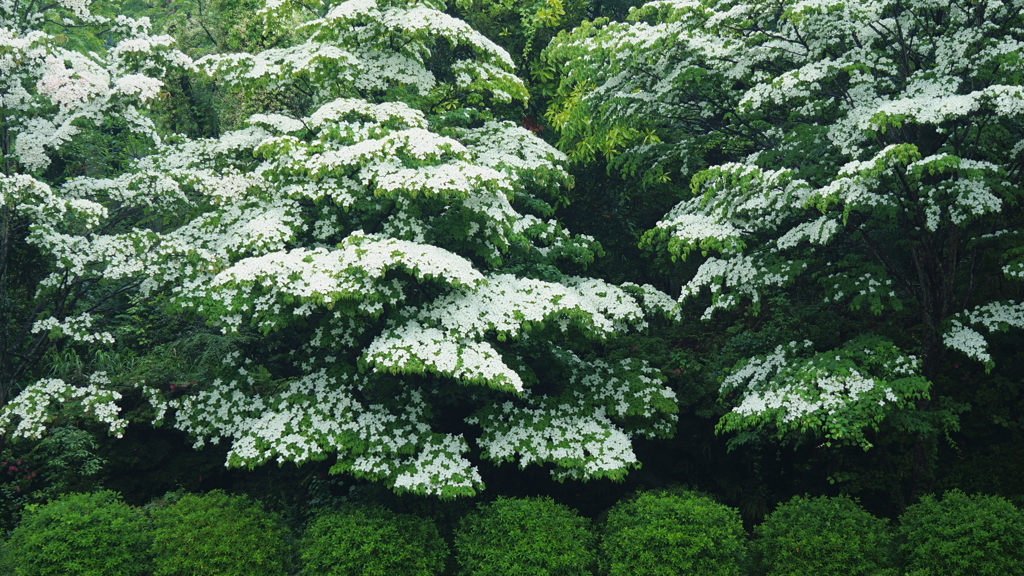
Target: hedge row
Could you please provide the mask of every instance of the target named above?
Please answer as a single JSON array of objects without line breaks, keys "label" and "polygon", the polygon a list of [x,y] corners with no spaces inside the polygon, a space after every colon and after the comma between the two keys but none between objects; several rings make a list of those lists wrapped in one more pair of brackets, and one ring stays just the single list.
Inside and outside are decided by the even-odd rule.
[{"label": "hedge row", "polygon": [[[496,499],[463,518],[453,537],[456,571],[462,576],[613,576],[697,574],[715,576],[905,575],[909,576],[1024,575],[1024,514],[1007,501],[995,496],[969,496],[954,490],[940,499],[929,497],[906,511],[895,528],[866,512],[850,498],[794,498],[769,515],[748,539],[737,512],[700,493],[677,490],[640,493],[617,503],[597,530],[573,510],[546,498]],[[279,518],[248,498],[216,492],[185,496],[138,509],[127,506],[112,492],[70,495],[26,511],[22,522],[0,549],[0,566],[17,576],[79,575],[84,576],[285,576],[302,567],[301,574],[321,576],[434,576],[444,573],[450,550],[430,520],[371,507],[350,507],[323,513],[310,521],[297,544]]]}]

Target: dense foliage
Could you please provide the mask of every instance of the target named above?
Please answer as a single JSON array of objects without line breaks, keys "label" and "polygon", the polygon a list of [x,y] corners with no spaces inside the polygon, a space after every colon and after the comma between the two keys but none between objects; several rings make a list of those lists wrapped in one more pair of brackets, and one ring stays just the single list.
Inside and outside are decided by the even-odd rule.
[{"label": "dense foliage", "polygon": [[152,573],[147,554],[149,543],[149,521],[140,511],[125,504],[111,491],[84,494],[68,494],[43,505],[28,509],[20,524],[13,532],[5,548],[7,559],[17,576],[64,576],[70,574],[79,574],[83,576],[140,576]]},{"label": "dense foliage", "polygon": [[39,511],[77,499],[159,527],[144,538],[162,573],[296,573],[302,541],[309,571],[576,573],[742,572],[743,519],[763,573],[888,571],[889,521],[913,573],[941,573],[988,545],[993,572],[1009,561],[1019,519],[1008,502],[941,492],[954,489],[1024,500],[1024,325],[1021,191],[1024,96],[1024,1],[658,0],[350,0],[0,1],[0,533],[18,529],[0,562],[20,562],[18,539],[63,530],[37,524]]},{"label": "dense foliage", "polygon": [[754,531],[756,537],[752,547],[758,560],[757,572],[769,576],[801,576],[807,574],[846,574],[851,576],[864,575],[896,574],[893,568],[893,537],[886,521],[873,516],[848,497],[826,497],[810,498],[798,496],[777,507]]},{"label": "dense foliage", "polygon": [[[34,229],[33,242],[54,258],[50,284],[70,278],[83,283],[129,282],[143,299],[157,299],[173,311],[202,318],[222,332],[223,362],[207,368],[208,379],[179,395],[141,384],[161,423],[166,415],[197,444],[229,442],[228,465],[253,467],[271,461],[300,463],[339,455],[331,470],[384,482],[396,490],[443,496],[472,495],[484,485],[474,463],[467,459],[469,434],[489,460],[553,464],[555,478],[620,478],[636,463],[631,436],[671,436],[677,405],[659,373],[637,358],[614,363],[585,359],[572,351],[588,341],[647,326],[648,313],[675,315],[668,297],[650,286],[616,286],[559,270],[582,270],[600,247],[543,219],[569,179],[560,154],[528,131],[489,115],[485,104],[527,97],[506,52],[432,3],[345,2],[334,6],[283,2],[269,5],[258,14],[268,29],[299,28],[295,44],[249,53],[211,55],[183,62],[242,95],[281,93],[288,107],[250,116],[245,127],[205,141],[174,137],[111,178],[76,177],[63,182],[55,198],[74,197],[59,207],[63,218]],[[19,419],[14,435],[38,438],[58,398],[107,423],[115,433],[124,428],[107,373],[95,371],[84,388],[54,377],[38,380],[3,410],[5,419]],[[42,319],[34,325],[58,337],[112,343],[111,334],[95,330],[93,313]],[[108,204],[133,212],[137,225],[125,230],[107,228]],[[15,157],[28,171],[49,163],[44,147]],[[462,424],[432,406],[463,395]],[[50,186],[30,174],[18,174],[20,190]]]},{"label": "dense foliage", "polygon": [[398,574],[413,576],[435,576],[443,570],[449,549],[439,535],[435,526],[428,520],[409,515],[395,514],[383,508],[347,507],[337,511],[325,513],[312,520],[306,528],[302,537],[301,556],[305,568],[309,573],[326,576],[390,576]]},{"label": "dense foliage", "polygon": [[[456,562],[448,562],[448,547],[439,532],[443,518],[397,513],[380,506],[348,503],[315,513],[305,524],[281,523],[278,516],[247,499],[215,491],[205,494],[170,493],[140,508],[127,507],[113,492],[67,495],[30,511],[0,550],[0,564],[16,575],[61,574],[313,574],[337,575],[572,574],[612,576],[618,574],[748,574],[752,575],[873,574],[882,575],[1019,574],[1024,515],[1003,499],[949,491],[941,500],[928,496],[901,516],[895,533],[849,498],[795,498],[782,505],[750,533],[743,529],[737,509],[720,504],[703,494],[675,488],[630,494],[599,515],[600,546],[588,522],[572,509],[543,498],[501,498],[461,515],[454,535]],[[747,562],[748,536],[754,554]]]},{"label": "dense foliage", "polygon": [[1004,499],[996,496],[971,495],[955,490],[944,493],[940,499],[929,495],[908,509],[901,518],[899,548],[906,562],[907,574],[914,576],[945,575],[1024,575],[1024,513]]},{"label": "dense foliage", "polygon": [[572,576],[589,574],[596,560],[594,547],[595,537],[588,519],[580,517],[575,511],[546,498],[526,498],[520,499],[498,498],[464,517],[455,533],[454,542],[456,558],[463,576]]},{"label": "dense foliage", "polygon": [[[121,275],[100,275],[93,278],[55,272],[64,265],[71,271],[86,265],[85,261],[54,263],[53,243],[95,231],[113,235],[131,226],[133,209],[113,199],[97,203],[58,186],[71,176],[102,177],[126,168],[132,155],[145,152],[162,140],[151,117],[144,113],[144,104],[158,97],[162,84],[158,78],[188,65],[188,57],[172,48],[171,36],[150,34],[150,20],[122,15],[112,18],[91,13],[86,2],[69,1],[45,5],[6,1],[0,4],[0,198],[0,294],[0,404],[6,404],[33,382],[38,394],[21,398],[45,411],[48,403],[62,401],[85,409],[98,408],[100,419],[112,421],[103,407],[120,397],[114,391],[100,391],[97,386],[104,381],[103,373],[79,374],[73,385],[43,376],[39,363],[56,364],[62,352],[54,346],[56,337],[65,336],[80,344],[105,345],[114,340],[108,332],[88,328],[116,309],[113,304],[138,283]],[[4,413],[3,428],[17,411]],[[112,433],[121,429],[112,423]]]},{"label": "dense foliage", "polygon": [[[923,4],[884,0],[865,3],[688,1],[654,2],[631,14],[629,23],[586,24],[550,45],[547,56],[563,67],[561,101],[550,113],[561,132],[561,145],[582,162],[602,154],[614,169],[649,182],[686,181],[693,192],[671,209],[643,241],[675,258],[700,257],[701,262],[682,288],[680,300],[702,299],[705,319],[719,311],[745,307],[756,313],[777,294],[788,292],[821,308],[847,308],[860,320],[853,332],[831,342],[810,342],[796,333],[761,353],[738,362],[720,388],[734,407],[718,424],[723,432],[767,429],[792,440],[810,433],[830,443],[872,446],[866,434],[886,423],[924,436],[950,426],[948,416],[923,421],[908,410],[942,411],[927,400],[948,348],[992,367],[988,333],[1024,326],[1021,304],[1015,300],[1022,265],[1019,221],[1020,131],[1024,94],[1020,85],[1024,27],[1020,3],[930,2]],[[893,321],[877,327],[860,312],[889,315]]]},{"label": "dense foliage", "polygon": [[736,576],[740,574],[746,553],[745,533],[739,513],[702,494],[685,491],[645,492],[621,501],[608,512],[606,523],[602,530],[600,546],[602,572],[612,576],[625,576],[639,574],[654,576],[682,574],[705,574],[711,576]]},{"label": "dense foliage", "polygon": [[151,543],[149,553],[153,559],[153,575],[168,576],[216,574],[226,576],[282,576],[288,573],[292,562],[289,537],[278,516],[265,510],[260,504],[246,497],[230,495],[218,491],[205,494],[191,494],[156,502],[150,513],[153,526],[151,535],[146,535]]}]

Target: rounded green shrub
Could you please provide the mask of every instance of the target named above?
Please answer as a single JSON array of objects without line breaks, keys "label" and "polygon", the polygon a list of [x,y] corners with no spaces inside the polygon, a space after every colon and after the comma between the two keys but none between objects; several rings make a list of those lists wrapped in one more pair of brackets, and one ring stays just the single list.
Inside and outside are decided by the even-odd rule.
[{"label": "rounded green shrub", "polygon": [[740,574],[746,550],[745,534],[738,511],[714,501],[710,497],[690,491],[651,491],[622,500],[609,510],[602,534],[600,548],[602,573],[612,576],[674,576],[680,574],[698,574],[710,576],[732,576]]},{"label": "rounded green shrub", "polygon": [[187,494],[171,504],[152,506],[153,534],[151,551],[154,561],[153,576],[193,576],[206,575],[229,576],[284,576],[291,564],[293,553],[289,544],[288,534],[277,515],[264,510],[260,504],[242,496],[228,495],[218,490],[205,494]]},{"label": "rounded green shrub", "polygon": [[13,532],[7,546],[8,559],[16,576],[130,576],[147,574],[151,566],[147,556],[150,534],[149,523],[143,513],[124,504],[115,492],[106,491],[86,494],[68,494],[44,505],[27,507],[19,525]]},{"label": "rounded green shrub", "polygon": [[433,576],[443,571],[448,551],[433,522],[411,515],[396,514],[384,508],[353,507],[317,516],[307,527],[301,542],[301,557],[305,566],[305,573],[325,576]]},{"label": "rounded green shrub", "polygon": [[596,558],[594,550],[595,537],[588,520],[579,516],[575,510],[542,497],[538,498],[501,498],[480,507],[463,518],[455,533],[456,557],[464,576],[564,576],[589,575]]},{"label": "rounded green shrub", "polygon": [[848,497],[809,497],[797,496],[777,508],[754,530],[756,537],[752,545],[758,565],[757,573],[769,576],[815,576],[823,574],[864,575],[895,574],[892,570],[893,539],[887,521],[873,516]]},{"label": "rounded green shrub", "polygon": [[1024,576],[1024,514],[1007,500],[997,496],[974,495],[969,496],[957,490],[945,493],[941,500],[926,495],[920,503],[910,506],[901,518],[899,533],[899,545],[901,556],[906,560],[906,573],[911,576],[996,576]]}]

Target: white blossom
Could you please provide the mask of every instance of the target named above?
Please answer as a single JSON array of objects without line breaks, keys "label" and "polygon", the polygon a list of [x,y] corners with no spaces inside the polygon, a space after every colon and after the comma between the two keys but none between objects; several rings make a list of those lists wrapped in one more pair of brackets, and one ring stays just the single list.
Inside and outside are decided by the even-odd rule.
[{"label": "white blossom", "polygon": [[[566,345],[645,328],[650,314],[679,317],[673,299],[651,286],[623,285],[556,273],[560,261],[587,264],[598,250],[593,238],[571,234],[549,215],[571,181],[566,156],[522,127],[486,119],[469,126],[436,114],[442,100],[456,117],[492,101],[526,100],[527,92],[507,53],[432,0],[403,3],[352,0],[329,7],[320,18],[296,11],[294,3],[270,2],[257,15],[266,25],[298,28],[297,41],[250,54],[216,54],[194,61],[174,49],[171,37],[150,35],[147,19],[118,18],[108,25],[117,39],[100,54],[66,54],[43,32],[13,33],[0,24],[0,106],[18,113],[11,130],[17,172],[0,177],[0,199],[32,224],[25,241],[46,256],[50,266],[36,290],[42,299],[68,285],[99,286],[81,304],[108,288],[167,303],[175,313],[205,321],[229,343],[254,330],[284,337],[253,340],[260,354],[227,353],[200,381],[169,388],[154,382],[131,382],[154,409],[154,424],[170,425],[192,436],[196,449],[213,442],[227,445],[226,465],[249,467],[336,458],[332,471],[384,483],[392,489],[446,497],[472,495],[483,487],[473,450],[503,435],[517,435],[511,452],[496,445],[484,457],[500,461],[515,453],[523,464],[557,461],[559,477],[620,477],[636,464],[632,436],[666,437],[674,431],[676,399],[657,370],[639,361],[585,362],[565,349],[554,356],[567,379],[545,382],[560,393],[557,405],[530,399],[538,361],[522,344],[538,333]],[[244,127],[212,139],[164,138],[146,107],[163,94],[163,78],[176,69],[205,74],[226,91],[280,93],[279,108],[253,110]],[[79,410],[121,432],[114,380],[98,374],[85,386],[46,379],[28,387],[4,409],[2,423],[35,438],[63,410]],[[120,173],[47,181],[44,172],[54,154],[112,114],[153,148]],[[464,401],[476,410],[516,402],[536,426],[529,435],[518,417],[480,418],[482,435],[466,437],[445,433],[442,392],[455,382],[467,385]],[[34,333],[66,337],[88,347],[113,341],[100,308],[32,319]],[[448,64],[431,59],[438,46],[457,49],[458,59]],[[554,271],[546,282],[512,270]]]}]

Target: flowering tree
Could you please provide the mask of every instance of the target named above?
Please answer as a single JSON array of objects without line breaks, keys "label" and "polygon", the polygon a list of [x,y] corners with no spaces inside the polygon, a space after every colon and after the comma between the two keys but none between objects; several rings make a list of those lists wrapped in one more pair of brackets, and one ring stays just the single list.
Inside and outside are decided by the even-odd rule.
[{"label": "flowering tree", "polygon": [[[188,64],[233,91],[277,92],[290,107],[251,115],[245,127],[206,141],[174,136],[119,175],[68,178],[55,193],[78,228],[37,229],[32,240],[53,258],[55,269],[43,286],[64,280],[137,283],[139,297],[162,297],[172,309],[204,318],[228,339],[256,332],[264,335],[256,348],[237,347],[223,358],[218,377],[173,394],[139,382],[158,415],[203,443],[229,442],[228,466],[334,459],[333,471],[381,481],[398,491],[449,496],[472,494],[484,486],[469,451],[489,460],[549,464],[556,478],[620,478],[637,463],[630,444],[633,436],[671,436],[677,404],[660,373],[639,360],[593,362],[578,354],[588,342],[646,326],[648,313],[674,315],[672,298],[648,286],[617,286],[562,271],[582,270],[600,248],[588,237],[574,236],[546,217],[561,188],[570,184],[563,155],[517,125],[490,117],[486,104],[527,97],[507,53],[457,19],[442,13],[440,2],[354,0],[336,5],[273,0],[258,14],[269,31],[292,29],[302,41],[253,53],[214,54]],[[17,435],[39,434],[55,398],[77,399],[81,389],[49,378],[27,388],[2,414]],[[36,325],[73,338],[103,340],[88,314],[37,321]],[[104,228],[110,205],[138,212],[138,225],[122,229]],[[86,408],[118,429],[123,426],[112,395]],[[105,375],[99,374],[92,385],[102,394]]]},{"label": "flowering tree", "polygon": [[854,3],[827,1],[741,2],[710,0],[654,1],[631,14],[629,23],[590,23],[556,40],[545,55],[565,70],[560,99],[549,115],[562,134],[561,148],[584,160],[602,153],[614,168],[652,183],[692,175],[692,195],[674,207],[644,241],[680,259],[699,251],[703,262],[682,289],[681,301],[711,294],[704,315],[745,305],[755,310],[774,292],[801,287],[828,303],[844,304],[854,310],[907,315],[916,329],[864,332],[836,349],[821,349],[808,342],[781,342],[773,353],[741,361],[722,384],[723,395],[736,396],[735,408],[720,421],[720,430],[776,429],[781,435],[811,431],[832,441],[871,445],[863,432],[904,407],[924,407],[946,349],[953,349],[991,367],[988,332],[1024,327],[1024,304],[1009,300],[1024,272],[1019,214],[1022,139],[1024,26],[1020,2],[901,1],[887,0]]},{"label": "flowering tree", "polygon": [[[171,47],[171,37],[150,35],[148,20],[94,16],[83,2],[63,1],[47,5],[36,12],[36,3],[0,2],[0,238],[0,396],[0,407],[37,371],[39,362],[55,341],[50,337],[64,334],[86,341],[102,341],[110,337],[83,332],[93,321],[94,314],[129,289],[134,281],[101,281],[100,277],[63,273],[66,262],[52,267],[38,251],[53,242],[52,238],[88,235],[117,228],[130,217],[132,208],[61,191],[64,182],[71,173],[102,174],[117,162],[117,150],[135,147],[142,149],[160,141],[151,120],[141,112],[142,104],[158,95],[162,85],[158,78],[191,62]],[[42,382],[59,396],[83,398],[86,403],[111,400],[110,394],[97,396],[91,388],[67,389],[62,383]],[[101,45],[97,35],[102,33],[111,46],[102,57],[84,49]]]}]

